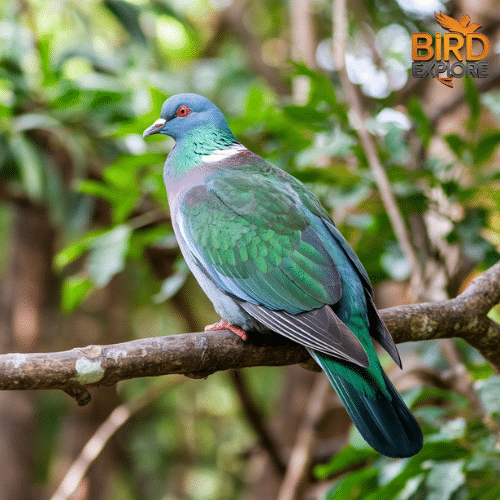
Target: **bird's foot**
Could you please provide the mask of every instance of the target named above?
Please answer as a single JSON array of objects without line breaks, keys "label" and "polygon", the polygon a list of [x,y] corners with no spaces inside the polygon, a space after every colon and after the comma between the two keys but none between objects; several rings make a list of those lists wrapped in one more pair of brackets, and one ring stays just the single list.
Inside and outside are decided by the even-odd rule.
[{"label": "bird's foot", "polygon": [[205,326],[204,331],[210,331],[229,330],[233,332],[243,340],[247,340],[247,336],[246,332],[242,329],[236,326],[231,324],[226,321],[221,319],[217,322],[213,324]]}]

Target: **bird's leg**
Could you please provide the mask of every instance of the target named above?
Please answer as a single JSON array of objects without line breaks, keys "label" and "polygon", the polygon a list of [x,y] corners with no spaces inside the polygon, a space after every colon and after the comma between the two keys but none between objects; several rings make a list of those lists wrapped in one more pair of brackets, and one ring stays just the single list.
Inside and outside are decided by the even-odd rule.
[{"label": "bird's leg", "polygon": [[233,332],[243,340],[247,340],[247,336],[246,332],[242,329],[222,319],[217,322],[213,324],[205,326],[204,331],[210,331],[229,330]]}]

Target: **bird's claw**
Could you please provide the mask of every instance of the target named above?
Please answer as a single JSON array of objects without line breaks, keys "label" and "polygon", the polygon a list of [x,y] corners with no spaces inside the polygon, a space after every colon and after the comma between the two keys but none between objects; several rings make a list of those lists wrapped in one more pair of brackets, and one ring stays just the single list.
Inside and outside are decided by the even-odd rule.
[{"label": "bird's claw", "polygon": [[243,340],[247,340],[247,336],[246,332],[242,329],[224,320],[220,320],[213,324],[205,326],[204,331],[210,331],[229,330],[233,332]]}]

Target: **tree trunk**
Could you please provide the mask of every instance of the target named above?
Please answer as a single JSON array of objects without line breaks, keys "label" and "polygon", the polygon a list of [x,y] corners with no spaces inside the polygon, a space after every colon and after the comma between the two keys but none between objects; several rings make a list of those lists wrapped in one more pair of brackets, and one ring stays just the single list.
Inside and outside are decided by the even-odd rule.
[{"label": "tree trunk", "polygon": [[[15,208],[10,266],[0,286],[0,352],[28,352],[37,350],[40,346],[40,339],[46,317],[47,298],[51,296],[50,289],[54,283],[51,270],[55,232],[48,218],[46,211],[27,205],[20,205]],[[34,393],[28,392],[2,392],[0,396],[0,455],[2,459],[0,470],[0,500],[8,500],[16,498],[29,499],[34,497],[31,480],[36,435],[36,411]]]}]

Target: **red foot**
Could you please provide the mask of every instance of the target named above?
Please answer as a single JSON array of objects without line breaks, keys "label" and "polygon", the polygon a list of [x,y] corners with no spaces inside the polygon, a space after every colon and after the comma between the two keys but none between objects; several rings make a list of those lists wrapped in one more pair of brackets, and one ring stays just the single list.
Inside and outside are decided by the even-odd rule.
[{"label": "red foot", "polygon": [[213,331],[226,330],[230,330],[238,336],[243,340],[247,340],[247,336],[246,332],[242,329],[231,324],[226,321],[221,319],[216,323],[209,325],[205,326],[204,331]]}]

